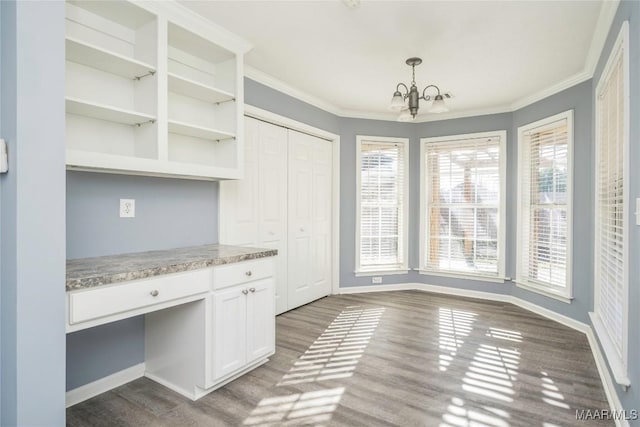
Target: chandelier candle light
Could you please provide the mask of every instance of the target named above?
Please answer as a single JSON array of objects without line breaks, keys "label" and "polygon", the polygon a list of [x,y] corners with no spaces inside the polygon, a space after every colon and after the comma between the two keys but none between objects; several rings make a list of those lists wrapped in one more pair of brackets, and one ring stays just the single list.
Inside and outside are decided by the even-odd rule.
[{"label": "chandelier candle light", "polygon": [[[404,83],[398,83],[392,98],[390,108],[394,110],[400,111],[399,121],[408,121],[413,119],[417,115],[419,108],[419,99],[427,101],[433,100],[431,107],[429,108],[429,112],[436,113],[440,113],[449,111],[444,102],[444,97],[437,86],[432,84],[425,87],[420,97],[415,80],[415,66],[422,64],[422,58],[413,57],[406,60],[406,64],[412,67],[412,81],[409,89]],[[427,95],[426,90],[433,87],[437,92],[436,96]],[[406,93],[402,94],[400,91],[400,87],[404,87]]]}]

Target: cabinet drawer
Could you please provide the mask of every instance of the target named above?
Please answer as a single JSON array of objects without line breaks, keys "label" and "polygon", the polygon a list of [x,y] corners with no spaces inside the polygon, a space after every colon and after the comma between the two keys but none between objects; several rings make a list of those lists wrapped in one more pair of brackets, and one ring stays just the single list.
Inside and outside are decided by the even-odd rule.
[{"label": "cabinet drawer", "polygon": [[269,277],[273,276],[273,266],[274,256],[259,260],[254,260],[219,266],[214,267],[213,289],[220,289],[242,283]]},{"label": "cabinet drawer", "polygon": [[179,299],[206,292],[210,289],[212,278],[212,268],[166,275],[154,278],[124,282],[120,284],[73,292],[69,293],[69,323],[72,324],[117,314]]}]

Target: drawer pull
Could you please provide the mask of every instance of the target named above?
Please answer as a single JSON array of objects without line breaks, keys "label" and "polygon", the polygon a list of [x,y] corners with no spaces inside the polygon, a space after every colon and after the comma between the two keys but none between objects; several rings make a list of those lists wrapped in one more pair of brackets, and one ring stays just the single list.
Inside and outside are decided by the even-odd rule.
[{"label": "drawer pull", "polygon": [[248,289],[251,290],[249,291],[253,293],[257,290],[256,289],[252,287],[253,288]]},{"label": "drawer pull", "polygon": [[247,271],[246,270],[245,275],[249,277],[252,276],[252,272],[251,271]]},{"label": "drawer pull", "polygon": [[249,294],[248,293],[248,290],[244,289],[243,291],[242,289],[242,293],[245,295]]},{"label": "drawer pull", "polygon": [[154,297],[157,297],[159,295],[159,291],[158,290],[154,290],[150,292],[150,295]]}]

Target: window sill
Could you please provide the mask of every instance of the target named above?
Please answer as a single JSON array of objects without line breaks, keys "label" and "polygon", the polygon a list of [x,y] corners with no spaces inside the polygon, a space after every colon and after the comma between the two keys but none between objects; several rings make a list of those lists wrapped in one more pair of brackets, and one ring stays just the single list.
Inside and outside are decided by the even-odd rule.
[{"label": "window sill", "polygon": [[467,280],[473,280],[489,282],[494,283],[504,283],[511,280],[510,278],[494,276],[474,274],[450,273],[445,272],[424,270],[420,269],[416,269],[421,275],[425,275],[443,277],[453,278]]},{"label": "window sill", "polygon": [[616,350],[615,346],[611,340],[607,331],[598,314],[594,312],[590,312],[589,315],[593,324],[593,328],[603,350],[604,354],[613,374],[616,383],[624,387],[629,387],[631,384],[625,362],[620,356]]},{"label": "window sill", "polygon": [[532,283],[519,281],[516,280],[515,282],[518,287],[526,290],[532,292],[537,293],[544,296],[555,299],[568,304],[571,304],[573,300],[573,296],[567,296],[567,295],[556,292],[552,289],[547,288]]},{"label": "window sill", "polygon": [[359,270],[354,272],[356,277],[378,276],[395,275],[407,274],[409,269],[403,268],[405,269],[389,270],[388,269],[382,270]]}]

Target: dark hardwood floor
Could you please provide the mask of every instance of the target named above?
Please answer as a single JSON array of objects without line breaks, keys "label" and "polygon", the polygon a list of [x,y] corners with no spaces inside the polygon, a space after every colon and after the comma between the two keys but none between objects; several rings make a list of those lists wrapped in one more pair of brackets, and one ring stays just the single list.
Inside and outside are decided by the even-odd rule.
[{"label": "dark hardwood floor", "polygon": [[612,422],[576,421],[576,410],[609,408],[586,337],[581,333],[510,304],[447,296],[416,291],[399,291],[327,297],[279,316],[277,320],[277,351],[268,363],[195,402],[189,400],[145,378],[140,379],[67,409],[68,426],[262,426],[266,425],[419,426],[567,426],[612,425]]}]

